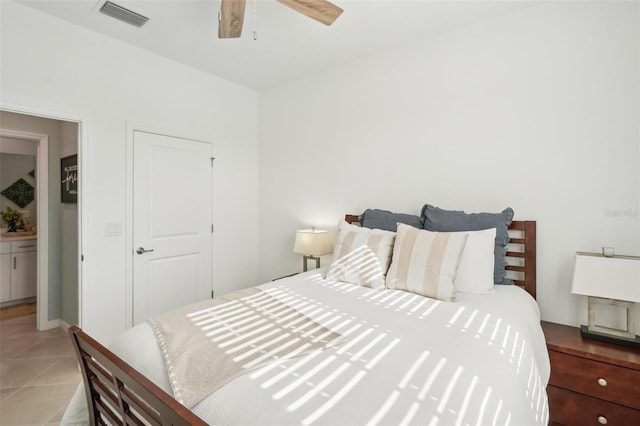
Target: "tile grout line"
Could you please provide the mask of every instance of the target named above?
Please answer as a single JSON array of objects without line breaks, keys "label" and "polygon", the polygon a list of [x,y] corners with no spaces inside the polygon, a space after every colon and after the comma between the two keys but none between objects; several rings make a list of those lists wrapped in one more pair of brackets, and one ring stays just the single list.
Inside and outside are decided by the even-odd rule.
[{"label": "tile grout line", "polygon": [[[71,388],[80,383],[81,378],[79,369],[70,368],[71,360],[76,361],[75,354],[66,333],[60,333],[56,330],[49,330],[41,332],[35,329],[35,314],[30,314],[31,318],[19,317],[0,319],[0,349],[0,364],[3,364],[2,381],[6,382],[12,371],[7,365],[7,361],[25,360],[24,364],[18,368],[29,369],[32,362],[34,368],[38,368],[37,364],[48,360],[49,365],[32,377],[28,377],[18,386],[9,386],[1,390],[11,389],[10,393],[4,394],[0,403],[0,422],[6,424],[7,417],[13,423],[23,424],[34,419],[36,424],[44,425],[59,422],[75,390],[70,392]],[[16,403],[15,397],[24,398],[18,394],[29,392],[44,392],[51,395],[58,393],[62,398],[62,402],[57,404],[55,399],[51,403],[49,408],[38,416],[33,417],[33,413],[40,407],[41,403],[36,397],[31,405],[27,402],[18,409],[13,407]],[[15,350],[11,348],[7,349],[7,345],[17,345]],[[47,392],[42,390],[47,388],[52,388]],[[59,394],[63,391],[70,395]],[[46,356],[37,356],[43,352]],[[18,373],[18,378],[25,373]],[[73,375],[77,372],[77,378]],[[32,415],[29,419],[25,417]]]}]

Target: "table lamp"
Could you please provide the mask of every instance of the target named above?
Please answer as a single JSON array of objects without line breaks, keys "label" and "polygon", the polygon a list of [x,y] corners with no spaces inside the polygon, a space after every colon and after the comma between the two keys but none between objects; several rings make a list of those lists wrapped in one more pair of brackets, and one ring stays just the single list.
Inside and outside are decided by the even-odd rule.
[{"label": "table lamp", "polygon": [[[640,337],[636,335],[636,317],[635,302],[640,302],[640,257],[630,256],[617,256],[607,252],[606,255],[576,252],[572,289],[573,294],[588,295],[588,326],[581,325],[581,333],[582,337],[633,347],[640,347]],[[603,326],[596,323],[596,305],[608,305],[626,310],[626,326],[622,328]]]},{"label": "table lamp", "polygon": [[308,268],[307,264],[308,260],[315,260],[316,264],[316,269],[320,267],[320,256],[331,253],[333,248],[333,243],[330,233],[326,230],[319,230],[314,227],[310,229],[300,230],[296,232],[294,247],[294,252],[296,253],[303,254],[303,271],[307,272]]}]

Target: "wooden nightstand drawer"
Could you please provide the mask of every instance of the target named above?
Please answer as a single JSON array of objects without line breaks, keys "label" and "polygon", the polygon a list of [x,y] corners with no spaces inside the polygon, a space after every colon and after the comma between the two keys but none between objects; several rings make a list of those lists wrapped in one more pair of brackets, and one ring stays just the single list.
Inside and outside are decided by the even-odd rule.
[{"label": "wooden nightstand drawer", "polygon": [[551,361],[551,375],[547,389],[549,401],[550,417],[550,424],[583,425],[640,425],[640,350],[582,338],[578,328],[546,322],[542,322]]},{"label": "wooden nightstand drawer", "polygon": [[640,371],[613,365],[576,356],[569,355],[551,350],[549,352],[552,368],[549,384],[583,394],[630,407],[640,409]]},{"label": "wooden nightstand drawer", "polygon": [[574,425],[578,426],[599,425],[605,424],[611,426],[622,425],[620,426],[640,425],[640,411],[618,405],[576,393],[550,385],[547,389],[549,401],[549,409],[552,416],[553,423],[565,425]]}]

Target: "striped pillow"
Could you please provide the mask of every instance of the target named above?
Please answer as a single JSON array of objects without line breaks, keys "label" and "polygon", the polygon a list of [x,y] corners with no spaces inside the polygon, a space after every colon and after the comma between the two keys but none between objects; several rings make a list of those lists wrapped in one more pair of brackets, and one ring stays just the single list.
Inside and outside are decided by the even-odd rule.
[{"label": "striped pillow", "polygon": [[341,222],[336,243],[334,249],[332,263],[327,274],[327,279],[348,282],[372,288],[384,288],[385,282],[385,275],[390,264],[395,236],[394,232],[375,229],[369,229]]},{"label": "striped pillow", "polygon": [[455,290],[454,281],[460,260],[468,235],[460,232],[452,233],[420,230],[411,226],[399,224],[393,255],[393,259],[386,278],[386,286],[391,289],[403,290],[419,294],[428,297],[446,301],[455,301]]}]

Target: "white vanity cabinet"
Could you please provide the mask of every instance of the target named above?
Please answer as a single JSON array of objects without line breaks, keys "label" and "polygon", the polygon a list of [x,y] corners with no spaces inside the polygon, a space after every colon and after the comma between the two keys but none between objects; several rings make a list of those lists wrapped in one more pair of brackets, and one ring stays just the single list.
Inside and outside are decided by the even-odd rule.
[{"label": "white vanity cabinet", "polygon": [[11,300],[10,292],[11,286],[11,242],[0,242],[0,303],[5,302]]},{"label": "white vanity cabinet", "polygon": [[0,302],[4,302],[25,299],[37,296],[37,243],[36,239],[28,239],[30,240],[8,241],[0,242]]}]

